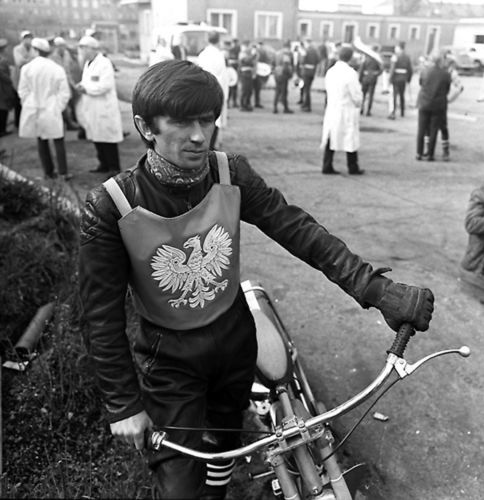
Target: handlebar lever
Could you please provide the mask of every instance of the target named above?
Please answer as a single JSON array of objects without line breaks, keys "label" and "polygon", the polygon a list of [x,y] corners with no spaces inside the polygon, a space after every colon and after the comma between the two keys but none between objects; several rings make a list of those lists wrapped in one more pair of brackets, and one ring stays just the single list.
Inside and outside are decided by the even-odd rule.
[{"label": "handlebar lever", "polygon": [[405,359],[397,357],[393,354],[389,354],[388,358],[393,364],[395,369],[399,375],[401,379],[411,374],[419,368],[425,363],[437,357],[449,354],[458,354],[463,357],[469,357],[471,352],[469,346],[463,346],[458,349],[453,349],[445,350],[433,353],[421,359],[413,364],[408,363]]}]

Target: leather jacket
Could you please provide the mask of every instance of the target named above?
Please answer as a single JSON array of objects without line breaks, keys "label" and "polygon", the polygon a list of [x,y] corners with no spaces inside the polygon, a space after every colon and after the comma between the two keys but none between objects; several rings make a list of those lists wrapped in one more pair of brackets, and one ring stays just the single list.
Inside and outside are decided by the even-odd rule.
[{"label": "leather jacket", "polygon": [[[120,214],[103,186],[99,186],[88,194],[81,222],[80,275],[80,291],[88,330],[86,343],[95,365],[99,385],[105,399],[110,422],[122,420],[143,410],[142,398],[126,332],[125,298],[128,290],[130,264],[117,224]],[[383,270],[377,270],[350,251],[342,241],[332,235],[311,216],[297,206],[288,204],[278,189],[268,187],[265,182],[252,168],[243,156],[228,154],[232,184],[239,187],[241,195],[241,220],[256,226],[268,236],[297,257],[323,273],[365,308],[373,304],[365,301],[365,291],[375,276],[379,276]],[[116,176],[116,180],[125,194],[132,207],[140,206],[164,217],[173,217],[183,214],[201,202],[213,184],[219,181],[215,155],[209,153],[210,172],[200,183],[187,187],[172,187],[162,184],[145,165],[146,156],[142,157],[136,166]],[[144,335],[141,330],[136,335]]]}]

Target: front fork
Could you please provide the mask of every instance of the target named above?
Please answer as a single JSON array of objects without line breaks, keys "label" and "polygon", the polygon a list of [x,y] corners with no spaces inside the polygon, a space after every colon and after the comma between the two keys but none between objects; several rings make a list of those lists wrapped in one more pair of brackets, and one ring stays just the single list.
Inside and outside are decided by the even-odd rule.
[{"label": "front fork", "polygon": [[[332,490],[323,488],[323,481],[307,443],[302,443],[292,448],[290,441],[286,443],[281,437],[279,444],[279,448],[289,447],[296,463],[302,487],[305,493],[304,498],[310,498],[314,500],[351,500],[351,496],[338,463],[335,456],[331,456],[323,462],[331,485]],[[304,423],[303,415],[298,415],[306,410],[295,400],[296,405],[293,404],[286,387],[278,387],[276,391],[278,395],[282,417],[276,418],[276,435],[278,434],[278,430],[292,426],[298,426],[300,430],[300,435],[304,438],[308,433]],[[301,493],[294,478],[289,469],[285,457],[287,453],[282,454],[269,452],[267,458],[278,480],[280,488],[286,500],[302,500]],[[331,452],[331,444],[333,440],[327,427],[323,436],[318,439],[315,444],[320,447],[320,453],[324,456],[328,456]]]}]

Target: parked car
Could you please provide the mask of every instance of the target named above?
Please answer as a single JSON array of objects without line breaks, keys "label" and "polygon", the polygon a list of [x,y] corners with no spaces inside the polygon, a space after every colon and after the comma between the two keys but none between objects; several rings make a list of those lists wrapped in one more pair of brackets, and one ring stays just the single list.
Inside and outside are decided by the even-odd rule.
[{"label": "parked car", "polygon": [[442,48],[447,55],[447,57],[451,57],[455,61],[456,69],[459,74],[472,74],[479,73],[482,69],[483,65],[477,60],[473,56],[468,47],[459,47],[449,46]]}]

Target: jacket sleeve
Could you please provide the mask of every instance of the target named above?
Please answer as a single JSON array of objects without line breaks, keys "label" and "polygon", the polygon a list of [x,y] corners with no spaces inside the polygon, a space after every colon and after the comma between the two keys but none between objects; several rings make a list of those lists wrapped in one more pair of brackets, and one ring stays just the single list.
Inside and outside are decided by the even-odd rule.
[{"label": "jacket sleeve", "polygon": [[365,299],[368,286],[373,279],[389,269],[376,269],[351,252],[342,240],[331,234],[310,215],[297,206],[288,204],[281,193],[276,189],[268,187],[263,180],[249,165],[244,157],[236,157],[236,179],[241,191],[241,219],[258,227],[269,237],[278,243],[292,254],[308,264],[324,273],[327,278],[336,284],[365,308],[371,305]]},{"label": "jacket sleeve", "polygon": [[81,220],[81,239],[79,267],[80,292],[84,315],[87,325],[86,343],[89,354],[94,363],[99,387],[106,403],[109,422],[115,422],[129,417],[143,410],[137,377],[126,331],[125,300],[128,284],[129,258],[124,247],[117,225],[119,214],[104,187],[99,187],[88,195]]},{"label": "jacket sleeve", "polygon": [[59,103],[59,107],[63,110],[65,109],[69,100],[71,96],[71,92],[69,86],[67,75],[64,69],[61,66],[61,72],[59,72],[58,87],[57,98]]},{"label": "jacket sleeve", "polygon": [[472,192],[465,219],[465,229],[470,234],[484,236],[484,187],[483,187]]}]

